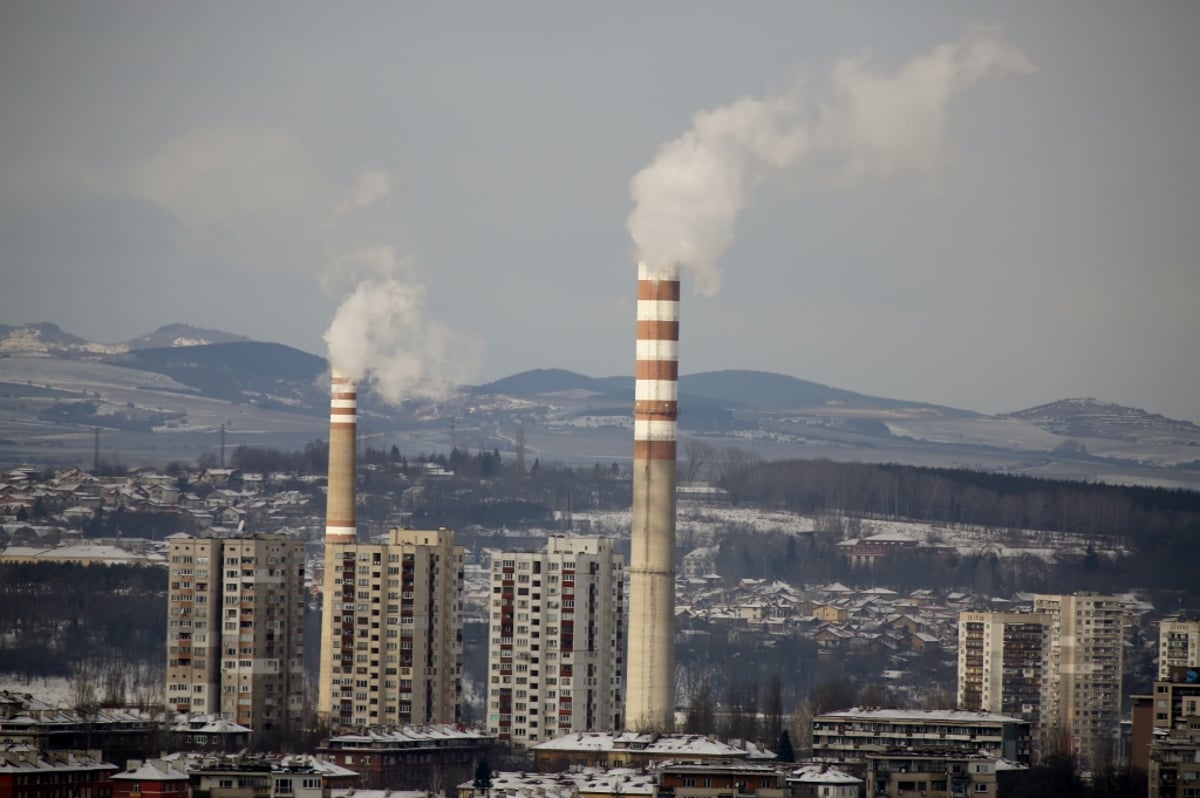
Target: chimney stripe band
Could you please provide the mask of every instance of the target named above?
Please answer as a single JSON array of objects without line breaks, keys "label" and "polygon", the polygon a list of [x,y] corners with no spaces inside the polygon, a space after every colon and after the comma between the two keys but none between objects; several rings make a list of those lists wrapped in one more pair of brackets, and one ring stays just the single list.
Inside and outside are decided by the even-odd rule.
[{"label": "chimney stripe band", "polygon": [[639,300],[637,304],[637,319],[644,321],[679,321],[679,301],[653,301]]},{"label": "chimney stripe band", "polygon": [[330,423],[332,427],[340,429],[347,428],[354,428],[356,425],[356,416],[347,416],[331,415],[330,419]]},{"label": "chimney stripe band", "polygon": [[352,398],[339,398],[335,397],[331,399],[331,408],[356,408],[357,404],[356,399]]},{"label": "chimney stripe band", "polygon": [[638,300],[680,301],[680,282],[676,279],[655,280],[651,279],[638,279]]},{"label": "chimney stripe band", "polygon": [[678,407],[676,402],[652,401],[635,402],[635,420],[656,421],[667,421],[676,422],[678,415]]},{"label": "chimney stripe band", "polygon": [[676,441],[648,441],[634,440],[634,460],[676,460],[677,452]]},{"label": "chimney stripe band", "polygon": [[649,321],[637,320],[637,338],[646,341],[659,340],[678,341],[679,321]]},{"label": "chimney stripe band", "polygon": [[674,403],[678,398],[678,382],[670,380],[640,380],[635,383],[635,402],[648,401],[665,401]]},{"label": "chimney stripe band", "polygon": [[677,423],[672,419],[668,420],[652,419],[636,419],[634,427],[635,440],[641,441],[668,440],[676,440],[676,433]]},{"label": "chimney stripe band", "polygon": [[669,381],[673,383],[678,380],[678,362],[672,359],[664,359],[660,360],[637,360],[635,367],[635,378],[639,381]]},{"label": "chimney stripe band", "polygon": [[678,341],[652,340],[642,340],[638,339],[636,347],[636,360],[678,360]]}]

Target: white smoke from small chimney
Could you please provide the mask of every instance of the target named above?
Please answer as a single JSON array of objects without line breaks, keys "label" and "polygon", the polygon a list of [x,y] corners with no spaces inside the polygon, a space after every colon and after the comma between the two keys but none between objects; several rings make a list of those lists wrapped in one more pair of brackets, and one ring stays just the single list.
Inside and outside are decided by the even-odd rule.
[{"label": "white smoke from small chimney", "polygon": [[353,280],[354,286],[341,302],[325,335],[330,366],[359,384],[370,384],[384,400],[394,405],[411,398],[442,398],[471,377],[478,361],[479,344],[473,339],[431,319],[426,307],[425,289],[412,268],[411,260],[401,259],[390,246],[360,248],[337,259],[333,268],[339,276]]},{"label": "white smoke from small chimney", "polygon": [[758,179],[796,169],[812,152],[827,152],[843,157],[846,180],[932,169],[940,165],[948,149],[946,131],[949,102],[958,94],[985,79],[1033,72],[1032,62],[1023,51],[1005,42],[994,29],[978,29],[962,43],[942,45],[913,59],[891,76],[874,71],[866,58],[845,59],[834,66],[832,96],[822,103],[815,122],[809,117],[799,84],[785,94],[764,99],[744,97],[731,104],[695,114],[691,130],[661,146],[654,161],[632,178],[631,193],[635,206],[627,222],[639,259],[669,277],[684,265],[692,274],[697,292],[711,296],[721,287],[719,261],[734,240],[736,217],[748,201],[748,192]]},{"label": "white smoke from small chimney", "polygon": [[369,170],[361,173],[352,188],[334,208],[335,215],[340,216],[349,212],[370,207],[390,196],[392,192],[392,184],[390,174],[381,170]]}]

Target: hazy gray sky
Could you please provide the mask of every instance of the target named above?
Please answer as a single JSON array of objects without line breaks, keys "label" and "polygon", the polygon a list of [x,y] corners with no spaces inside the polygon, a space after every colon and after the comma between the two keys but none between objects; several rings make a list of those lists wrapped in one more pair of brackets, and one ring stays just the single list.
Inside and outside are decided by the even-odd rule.
[{"label": "hazy gray sky", "polygon": [[[121,341],[174,320],[215,327],[324,354],[323,334],[358,277],[387,267],[405,274],[401,286],[357,296],[404,314],[388,331],[404,347],[432,349],[453,362],[432,376],[483,381],[529,368],[564,367],[595,376],[633,373],[636,271],[630,234],[631,180],[703,112],[746,98],[795,97],[818,142],[801,166],[777,175],[755,172],[721,261],[721,290],[709,298],[685,289],[680,355],[683,373],[738,367],[771,370],[863,392],[1000,413],[1070,396],[1094,396],[1200,422],[1200,7],[1193,3],[379,3],[7,2],[0,9],[0,323],[50,321],[93,340]],[[856,147],[888,148],[913,125],[934,126],[907,168],[857,170],[840,126],[819,124],[840,102],[834,67],[848,59],[870,74],[893,75],[912,59],[967,40],[981,25],[1018,50],[1031,66],[977,82],[944,102],[944,120],[924,105],[891,104],[890,115],[864,117]]]}]

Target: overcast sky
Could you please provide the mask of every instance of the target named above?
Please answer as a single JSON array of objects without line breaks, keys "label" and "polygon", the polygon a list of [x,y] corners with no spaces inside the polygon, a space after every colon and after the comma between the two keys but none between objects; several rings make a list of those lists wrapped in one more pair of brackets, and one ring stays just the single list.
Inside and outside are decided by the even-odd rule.
[{"label": "overcast sky", "polygon": [[[338,3],[0,3],[0,324],[49,321],[90,339],[115,343],[177,320],[325,353],[323,335],[358,278],[386,266],[404,277],[391,305],[406,317],[390,330],[414,351],[431,348],[454,364],[439,375],[480,382],[530,368],[561,367],[596,376],[633,373],[636,266],[630,232],[631,180],[692,125],[694,114],[749,97],[797,96],[813,127],[837,101],[837,64],[885,76],[984,27],[1028,60],[954,94],[916,161],[895,169],[856,170],[854,156],[822,125],[825,150],[778,174],[755,174],[720,260],[721,290],[711,297],[692,293],[686,272],[680,356],[682,373],[737,368],[770,370],[866,393],[1001,413],[1071,396],[1092,396],[1200,422],[1200,5],[1193,3]],[[898,102],[871,130],[881,146],[931,117],[928,108]]]}]

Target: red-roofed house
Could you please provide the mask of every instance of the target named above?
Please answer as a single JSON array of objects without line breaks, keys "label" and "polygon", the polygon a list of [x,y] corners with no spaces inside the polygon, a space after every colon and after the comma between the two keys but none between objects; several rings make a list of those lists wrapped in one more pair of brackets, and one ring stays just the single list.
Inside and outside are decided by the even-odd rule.
[{"label": "red-roofed house", "polygon": [[129,760],[126,771],[112,776],[113,787],[112,798],[190,798],[191,794],[187,772],[164,760]]}]

